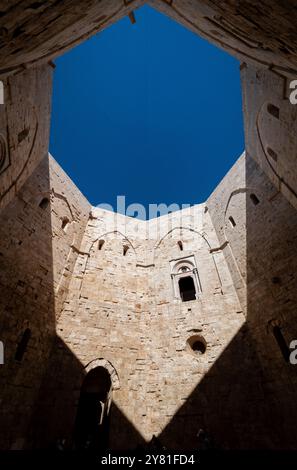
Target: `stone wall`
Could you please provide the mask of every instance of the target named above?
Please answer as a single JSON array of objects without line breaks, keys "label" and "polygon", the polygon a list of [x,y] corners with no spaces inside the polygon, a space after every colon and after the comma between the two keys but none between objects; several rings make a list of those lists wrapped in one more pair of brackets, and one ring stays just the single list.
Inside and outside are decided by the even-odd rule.
[{"label": "stone wall", "polygon": [[[218,248],[223,252],[229,267],[233,282],[238,296],[240,300],[243,311],[246,312],[246,229],[246,182],[245,155],[242,155],[210,196],[206,204],[213,222],[218,238]],[[233,220],[237,227],[232,226]]]},{"label": "stone wall", "polygon": [[[251,425],[248,446],[278,448],[294,448],[294,424],[297,418],[293,397],[296,385],[295,370],[283,353],[273,334],[273,326],[280,328],[289,355],[289,343],[297,337],[296,324],[296,294],[297,290],[296,269],[296,240],[297,218],[296,210],[282,193],[267,176],[256,161],[248,155],[240,158],[210,197],[207,203],[213,221],[240,300],[246,316],[246,323],[242,343],[234,353],[244,368],[244,374],[249,373],[246,367],[249,360],[253,357],[255,376],[249,379],[249,398],[246,404],[248,415],[254,414],[254,421]],[[265,415],[266,430],[258,424]],[[245,414],[243,406],[239,411],[238,419]],[[235,225],[230,222],[232,216]]]},{"label": "stone wall", "polygon": [[[1,433],[0,444],[1,448],[22,448],[29,434],[30,421],[37,403],[39,390],[55,336],[56,326],[56,317],[59,313],[59,306],[67,290],[70,273],[77,255],[71,246],[79,245],[90,206],[54,161],[46,156],[39,164],[13,201],[9,203],[1,213],[0,233],[0,257],[1,265],[0,276],[1,294],[0,305],[1,315],[0,336],[5,348],[5,363],[1,368]],[[16,352],[26,330],[30,330],[31,335],[23,356],[20,360],[16,360]],[[61,224],[65,215],[69,217],[69,225],[64,231]]]},{"label": "stone wall", "polygon": [[255,159],[259,166],[263,170],[273,183],[278,191],[282,193],[295,208],[297,208],[297,184],[296,161],[297,137],[297,107],[290,103],[289,96],[291,91],[290,82],[285,76],[277,74],[270,70],[257,68],[250,65],[246,65],[241,68],[241,77],[243,96],[243,110],[245,118],[245,129],[246,151],[249,156]]},{"label": "stone wall", "polygon": [[[211,253],[212,247],[218,247],[218,241],[209,215],[203,204],[190,210],[146,222],[117,215],[98,209],[93,209],[75,266],[68,297],[57,325],[59,347],[53,353],[46,382],[47,386],[42,399],[45,428],[53,431],[43,436],[48,445],[59,437],[65,437],[70,447],[80,390],[86,367],[103,360],[110,364],[118,379],[118,384],[113,393],[113,405],[111,413],[110,440],[111,446],[116,449],[133,448],[150,440],[154,434],[160,436],[164,444],[170,448],[181,448],[195,446],[198,427],[212,427],[206,413],[197,410],[197,398],[193,401],[192,394],[197,395],[196,389],[244,323],[244,317],[222,252]],[[193,254],[197,264],[201,288],[198,300],[183,303],[179,298],[174,297],[169,261],[186,258]],[[192,351],[187,341],[197,334],[206,340],[207,349],[204,355],[198,356]],[[202,394],[199,398],[206,406],[207,398]],[[178,241],[183,241],[183,252],[179,248]],[[57,418],[63,411],[63,421],[59,422]],[[128,247],[127,254],[123,254],[123,247]],[[147,234],[155,234],[156,238],[149,238]],[[223,438],[223,425],[219,437]],[[158,224],[158,229],[149,226]]]},{"label": "stone wall", "polygon": [[[173,0],[150,0],[148,3],[193,31],[243,61],[247,61],[261,66],[272,67],[280,72],[296,74],[297,53],[296,22],[296,11],[290,3],[273,0],[264,3],[248,0],[243,0],[239,3],[226,0]],[[1,30],[0,75],[14,73],[30,66],[47,62],[102,30],[145,3],[143,0],[122,1],[118,0],[108,1],[85,0],[83,12],[79,0],[56,2],[52,0],[37,2],[30,0],[5,0],[1,6],[0,26]]]},{"label": "stone wall", "polygon": [[[89,371],[98,366],[106,368],[110,374],[113,387],[113,401],[110,419],[110,446],[115,449],[126,449],[143,445],[156,435],[165,446],[174,450],[197,447],[197,433],[202,427],[221,448],[294,448],[294,366],[286,362],[273,334],[273,326],[279,326],[287,344],[297,336],[295,316],[296,294],[296,211],[251,158],[243,155],[205,203],[149,221],[143,221],[91,207],[58,165],[51,157],[42,161],[14,200],[1,213],[1,228],[1,339],[5,345],[5,364],[1,369],[2,407],[1,448],[51,447],[60,439],[66,439],[66,445],[71,449],[78,403],[83,379]],[[198,299],[183,303],[175,288],[174,265],[191,259],[197,269]],[[14,357],[25,329],[30,329],[31,337],[21,360]],[[199,355],[190,348],[193,338],[204,342],[207,351]]]},{"label": "stone wall", "polygon": [[[246,157],[242,156],[207,201],[188,212],[177,213],[148,222],[117,216],[91,207],[54,160],[47,157],[51,85],[51,68],[47,62],[128,13],[143,2],[89,2],[85,14],[81,16],[81,2],[43,3],[24,0],[3,5],[1,12],[1,73],[5,87],[5,103],[0,116],[0,257],[1,315],[0,338],[5,344],[5,365],[1,367],[1,448],[48,447],[65,438],[67,446],[72,447],[73,431],[82,382],[87,372],[100,365],[110,371],[113,387],[110,442],[113,448],[129,448],[146,443],[155,433],[168,448],[196,447],[196,436],[200,428],[205,429],[222,448],[294,448],[296,415],[295,398],[296,374],[274,337],[275,326],[281,333],[286,347],[296,337],[296,157],[296,109],[288,101],[290,76],[296,78],[296,11],[276,1],[261,5],[250,2],[218,2],[150,1],[152,5],[244,61],[241,66],[246,140]],[[190,256],[196,261],[201,291],[197,299],[184,303],[175,295],[171,267],[178,259]],[[196,356],[187,341],[192,337],[201,337],[206,344],[206,353]],[[31,335],[21,358],[20,351],[26,332]]]},{"label": "stone wall", "polygon": [[28,70],[8,78],[4,82],[4,105],[0,104],[0,211],[13,199],[27,179],[32,173],[40,161],[47,156],[49,140],[49,131],[51,107],[52,77],[52,67],[46,65]]},{"label": "stone wall", "polygon": [[[266,408],[270,411],[268,424],[270,431],[271,447],[296,449],[295,429],[297,417],[297,412],[294,402],[296,387],[296,366],[289,363],[288,358],[284,357],[273,333],[273,327],[278,325],[283,336],[285,344],[288,348],[291,341],[297,338],[296,317],[297,291],[297,246],[296,242],[297,224],[297,215],[296,210],[282,193],[278,191],[258,165],[253,159],[247,157],[246,166],[246,175],[248,191],[246,199],[246,245],[247,287],[247,326],[261,364],[262,373],[261,378],[261,386]],[[251,197],[251,193],[256,194],[259,201],[256,205]]]}]

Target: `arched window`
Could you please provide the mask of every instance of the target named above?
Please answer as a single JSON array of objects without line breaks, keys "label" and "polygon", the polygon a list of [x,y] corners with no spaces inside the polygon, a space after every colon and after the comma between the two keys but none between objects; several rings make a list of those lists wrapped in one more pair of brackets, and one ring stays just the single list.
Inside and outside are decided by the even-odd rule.
[{"label": "arched window", "polygon": [[102,250],[103,246],[105,242],[102,238],[100,241],[99,239],[98,245],[98,249],[99,251]]},{"label": "arched window", "polygon": [[195,255],[190,255],[176,260],[170,261],[171,269],[171,275],[173,291],[174,297],[183,301],[196,300],[201,292],[201,286],[198,271],[196,264]]},{"label": "arched window", "polygon": [[269,114],[270,114],[277,119],[279,119],[280,111],[280,109],[276,106],[270,103],[267,106],[267,110]]},{"label": "arched window", "polygon": [[123,256],[127,256],[126,255],[129,249],[129,246],[128,245],[124,245],[123,248]]},{"label": "arched window", "polygon": [[196,290],[193,278],[192,276],[188,276],[186,277],[181,277],[179,280],[179,284],[180,296],[183,302],[187,301],[196,300]]},{"label": "arched window", "polygon": [[15,360],[21,362],[25,353],[27,349],[28,344],[31,337],[31,331],[28,327],[24,332],[20,341],[18,344],[15,356]]},{"label": "arched window", "polygon": [[42,199],[39,204],[39,207],[44,210],[48,207],[49,203],[49,199],[46,197]]},{"label": "arched window", "polygon": [[69,224],[69,219],[67,217],[63,217],[61,225],[62,230],[65,232],[66,232]]},{"label": "arched window", "polygon": [[250,193],[250,198],[254,205],[258,205],[260,202],[257,196],[253,193],[251,195]]},{"label": "arched window", "polygon": [[229,218],[230,225],[233,227],[237,226],[236,225],[236,223],[233,217],[231,215]]}]

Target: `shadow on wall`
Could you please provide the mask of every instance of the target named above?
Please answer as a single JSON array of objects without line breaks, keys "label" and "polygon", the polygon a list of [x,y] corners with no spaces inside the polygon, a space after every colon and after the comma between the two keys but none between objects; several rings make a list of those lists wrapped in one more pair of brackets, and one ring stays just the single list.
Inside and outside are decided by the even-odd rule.
[{"label": "shadow on wall", "polygon": [[[296,211],[268,179],[254,160],[247,156],[246,161],[246,192],[245,206],[237,208],[238,212],[246,210],[247,318],[246,322],[184,404],[159,436],[161,443],[171,449],[192,449],[200,445],[196,436],[202,428],[207,434],[214,447],[231,449],[296,449],[295,428],[297,417],[296,401],[297,368],[288,361],[289,343],[297,337],[296,307],[297,303],[297,218]],[[276,324],[280,333],[275,337],[272,331]],[[233,230],[242,230],[235,222]],[[243,233],[239,233],[233,237],[238,240]]]},{"label": "shadow on wall", "polygon": [[264,431],[269,428],[271,419],[273,415],[265,402],[265,397],[262,384],[263,380],[261,367],[253,341],[248,328],[245,324],[217,360],[170,422],[159,436],[161,442],[170,449],[187,450],[198,448],[201,444],[198,436],[199,430],[205,431],[209,438],[212,446],[224,449],[238,449],[242,448],[267,447],[271,446],[269,434]]},{"label": "shadow on wall", "polygon": [[[246,200],[247,290],[247,323],[255,349],[261,362],[262,374],[260,378],[265,400],[269,405],[271,415],[265,431],[275,448],[290,449],[296,449],[296,429],[297,415],[296,400],[297,378],[297,366],[290,364],[289,359],[291,341],[297,338],[297,211],[269,180],[255,161],[249,157],[246,161],[246,184],[249,189]],[[274,326],[278,326],[283,342],[282,346],[274,334]],[[284,344],[287,350],[285,355],[283,348]]]},{"label": "shadow on wall", "polygon": [[[295,405],[295,392],[297,383],[296,366],[287,363],[272,333],[274,325],[278,327],[286,344],[297,338],[296,315],[297,221],[296,212],[263,174],[255,162],[247,157],[246,174],[248,190],[246,200],[247,283],[247,321],[162,432],[158,437],[163,446],[175,450],[199,448],[198,432],[203,429],[217,448],[239,448],[294,449],[297,412]],[[26,447],[43,448],[54,448],[58,442],[65,439],[69,448],[73,448],[73,435],[81,388],[85,374],[84,367],[55,332],[52,251],[52,232],[50,208],[45,194],[49,194],[49,173],[48,162],[45,158],[15,199],[1,214],[0,239],[1,330],[0,339],[5,343],[5,365],[1,367],[1,448],[5,449]],[[111,411],[112,446],[118,449],[132,449],[146,444],[137,429],[113,403]],[[258,198],[250,198],[250,191]]]},{"label": "shadow on wall", "polygon": [[[295,404],[296,374],[294,366],[285,361],[269,326],[272,319],[280,326],[287,341],[297,338],[295,309],[297,288],[295,278],[297,259],[296,247],[297,221],[295,211],[264,175],[254,161],[247,157],[246,170],[248,189],[246,199],[247,287],[247,322],[239,331],[212,367],[158,437],[162,445],[169,449],[177,450],[194,449],[203,446],[197,435],[202,428],[209,437],[211,446],[226,449],[278,449],[295,448],[294,432],[297,415]],[[51,362],[44,380],[39,400],[38,419],[42,416],[44,421],[33,426],[38,432],[41,447],[48,439],[47,445],[66,436],[70,444],[82,381],[85,373],[83,367],[60,339],[56,339]],[[134,426],[113,403],[111,415],[112,446],[118,449],[130,449],[147,445]],[[39,433],[44,429],[44,435]]]},{"label": "shadow on wall", "polygon": [[1,291],[0,302],[0,339],[4,344],[4,365],[0,365],[1,415],[0,449],[18,449],[26,445],[30,416],[37,400],[39,389],[48,359],[55,333],[55,321],[53,279],[52,238],[49,177],[49,166],[48,159],[44,159],[38,166],[25,185],[14,199],[0,214],[0,287]]},{"label": "shadow on wall", "polygon": [[[86,370],[80,362],[61,339],[57,336],[51,351],[49,365],[43,380],[38,399],[38,405],[36,408],[32,422],[30,439],[32,447],[37,448],[55,448],[59,442],[64,442],[65,448],[72,449],[76,448],[75,436],[77,424],[78,410],[85,377],[86,377]],[[112,436],[107,436],[108,441],[116,442],[116,448],[127,449],[131,449],[145,445],[145,441],[132,424],[123,414],[113,401],[112,401],[110,413],[110,425],[106,433],[112,433]],[[103,442],[103,449],[106,447]],[[105,441],[106,436],[103,437]]]}]

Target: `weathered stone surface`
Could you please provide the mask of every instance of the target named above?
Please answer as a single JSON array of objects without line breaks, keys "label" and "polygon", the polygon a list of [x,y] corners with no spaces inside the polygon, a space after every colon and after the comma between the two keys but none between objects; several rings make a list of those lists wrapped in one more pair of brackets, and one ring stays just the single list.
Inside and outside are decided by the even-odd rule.
[{"label": "weathered stone surface", "polygon": [[291,92],[289,80],[268,70],[249,66],[242,68],[243,107],[245,119],[246,151],[259,165],[271,179],[278,191],[282,192],[292,205],[297,209],[297,181],[296,164],[297,142],[297,106],[292,104],[288,98]]},{"label": "weathered stone surface", "polygon": [[[144,2],[87,1],[81,13],[81,1],[1,2],[1,75],[4,81],[5,103],[0,110],[0,308],[1,314],[0,339],[5,344],[5,365],[1,367],[1,423],[0,448],[11,449],[51,446],[59,439],[65,439],[68,447],[72,446],[74,425],[83,377],[95,367],[103,367],[110,374],[113,391],[111,419],[111,447],[130,448],[149,440],[154,433],[169,449],[195,448],[198,429],[206,429],[221,448],[245,448],[294,449],[297,414],[295,403],[296,375],[294,367],[284,359],[273,334],[274,325],[281,329],[285,343],[297,338],[296,306],[297,302],[296,131],[296,109],[288,101],[290,77],[296,78],[296,10],[292,2],[216,1],[150,1],[152,5],[241,59],[246,151],[203,205],[146,222],[92,208],[54,160],[47,157],[50,112],[51,70],[48,61],[131,11]],[[196,300],[182,302],[177,293],[176,269],[179,258],[185,258],[183,267],[194,265],[193,277],[199,295]],[[22,361],[17,359],[16,352],[24,332],[29,329],[31,336]],[[207,350],[197,356],[190,347],[193,338],[201,338]]]},{"label": "weathered stone surface", "polygon": [[[143,221],[91,207],[52,158],[43,160],[14,200],[1,213],[1,309],[2,313],[1,338],[5,344],[6,363],[1,369],[2,427],[1,448],[50,446],[63,437],[71,447],[80,389],[84,375],[98,364],[106,368],[112,376],[113,392],[110,432],[110,442],[113,449],[130,448],[150,440],[155,433],[168,448],[181,449],[195,447],[198,429],[205,428],[223,448],[265,447],[270,448],[295,447],[291,431],[295,425],[296,413],[290,400],[295,386],[291,365],[284,361],[270,328],[271,321],[280,324],[288,342],[297,336],[295,317],[296,293],[296,246],[297,220],[295,210],[258,167],[254,160],[243,155],[205,203],[149,221]],[[199,294],[196,300],[182,302],[174,287],[171,268],[181,259],[194,260],[199,279]],[[25,328],[31,328],[32,337],[22,363],[14,360],[17,343]],[[189,346],[190,338],[197,336],[205,341],[206,352],[196,356]],[[44,210],[38,205],[47,196],[51,204]],[[249,197],[256,193],[259,202],[256,206]],[[233,228],[228,221],[231,215],[236,224]]]},{"label": "weathered stone surface", "polygon": [[28,70],[6,79],[4,83],[4,105],[0,105],[0,137],[5,149],[6,157],[0,168],[0,209],[10,202],[36,167],[42,158],[46,156],[48,151],[52,84],[52,68],[47,65],[41,67]]},{"label": "weathered stone surface", "polygon": [[[65,298],[73,267],[78,254],[74,246],[80,246],[81,239],[90,209],[89,205],[68,178],[52,159],[50,169],[47,154],[15,198],[1,213],[0,233],[0,283],[1,339],[5,346],[5,364],[1,368],[1,448],[9,448],[19,442],[25,443],[28,438],[28,428],[38,397],[40,385],[46,369],[56,330],[56,316]],[[16,347],[27,327],[33,332],[22,364],[15,360]],[[61,227],[64,216],[69,217],[69,225],[66,233]],[[48,204],[40,208],[40,202],[46,200]]]},{"label": "weathered stone surface", "polygon": [[[296,73],[297,63],[296,9],[294,3],[275,0],[260,2],[256,0],[229,1],[209,0],[174,0],[173,2],[165,0],[149,0],[149,4],[181,23],[188,28],[244,61],[253,62],[266,67],[272,66],[280,72]],[[50,60],[72,47],[105,28],[146,2],[142,0],[133,0],[125,2],[118,0],[108,1],[84,0],[83,10],[79,0],[56,2],[49,0],[42,2],[8,0],[2,2],[0,19],[1,45],[0,61],[1,65],[0,74],[14,73],[22,68],[42,63]]]}]

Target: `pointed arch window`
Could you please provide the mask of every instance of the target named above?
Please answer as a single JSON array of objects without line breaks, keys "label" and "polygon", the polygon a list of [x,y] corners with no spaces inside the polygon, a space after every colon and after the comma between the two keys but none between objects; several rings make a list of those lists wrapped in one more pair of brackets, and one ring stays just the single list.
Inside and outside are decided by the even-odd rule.
[{"label": "pointed arch window", "polygon": [[171,276],[173,285],[173,289],[174,297],[181,300],[183,302],[192,301],[198,299],[201,292],[201,286],[198,271],[195,260],[195,258],[193,255],[188,257],[177,260],[171,261]]}]

